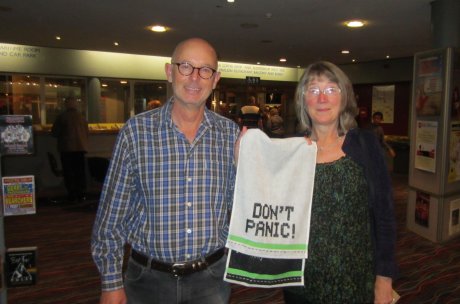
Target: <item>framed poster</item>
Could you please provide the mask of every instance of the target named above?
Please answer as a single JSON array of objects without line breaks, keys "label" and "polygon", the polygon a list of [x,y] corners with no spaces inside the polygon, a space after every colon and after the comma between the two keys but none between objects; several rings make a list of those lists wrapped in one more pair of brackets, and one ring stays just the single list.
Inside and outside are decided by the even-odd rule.
[{"label": "framed poster", "polygon": [[441,54],[437,54],[422,58],[420,58],[416,63],[415,87],[416,91],[415,104],[416,114],[419,116],[437,116],[441,114],[442,100],[443,76],[443,57]]},{"label": "framed poster", "polygon": [[456,199],[458,200],[452,200],[450,203],[449,228],[449,236],[460,232],[460,199]]},{"label": "framed poster", "polygon": [[451,123],[450,144],[449,149],[449,153],[448,182],[451,183],[460,180],[460,121],[456,121]]},{"label": "framed poster", "polygon": [[34,176],[13,176],[9,177],[2,177],[3,206],[4,216],[18,215],[29,214],[35,214],[36,212],[35,191]]},{"label": "framed poster", "polygon": [[414,167],[418,169],[428,171],[434,173],[436,169],[436,159],[437,153],[436,148],[438,128],[438,122],[434,121],[416,121],[416,148],[415,163]]},{"label": "framed poster", "polygon": [[382,123],[394,123],[394,107],[395,89],[395,85],[389,85],[385,86],[372,86],[372,114],[376,112],[381,112],[383,115],[383,119]]},{"label": "framed poster", "polygon": [[32,122],[32,115],[0,115],[0,155],[21,155],[34,153],[33,133]]},{"label": "framed poster", "polygon": [[430,208],[430,195],[426,193],[417,190],[416,195],[416,201],[415,206],[414,219],[415,223],[421,226],[429,228]]}]

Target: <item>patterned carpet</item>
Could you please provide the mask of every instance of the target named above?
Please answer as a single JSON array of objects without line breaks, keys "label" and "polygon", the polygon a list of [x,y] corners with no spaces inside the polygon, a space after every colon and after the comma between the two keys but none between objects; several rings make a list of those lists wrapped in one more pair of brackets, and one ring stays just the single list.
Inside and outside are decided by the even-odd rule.
[{"label": "patterned carpet", "polygon": [[[38,282],[35,286],[8,288],[8,304],[37,304],[46,303],[59,304],[98,303],[99,289],[98,273],[91,260],[89,243],[90,233],[95,214],[94,204],[68,206],[48,202],[39,204],[37,215],[17,216],[5,218],[5,241],[7,247],[38,246]],[[395,282],[394,287],[402,295],[399,304],[427,304],[438,303],[447,304],[460,303],[460,237],[442,244],[434,244],[407,230],[405,226],[407,197],[407,175],[393,175],[398,226],[398,259],[402,276]],[[231,304],[280,304],[284,303],[279,289],[256,289],[234,286],[231,300]]]}]

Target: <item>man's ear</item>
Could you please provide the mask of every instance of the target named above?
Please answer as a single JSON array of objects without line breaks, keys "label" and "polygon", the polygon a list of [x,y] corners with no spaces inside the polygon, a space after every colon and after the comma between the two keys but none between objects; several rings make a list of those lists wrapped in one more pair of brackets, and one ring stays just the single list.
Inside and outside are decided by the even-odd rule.
[{"label": "man's ear", "polygon": [[220,80],[221,74],[220,72],[216,71],[214,76],[213,85],[213,89],[215,89],[219,80]]},{"label": "man's ear", "polygon": [[168,82],[172,83],[172,71],[173,65],[169,63],[166,63],[165,66],[165,73],[167,77]]}]

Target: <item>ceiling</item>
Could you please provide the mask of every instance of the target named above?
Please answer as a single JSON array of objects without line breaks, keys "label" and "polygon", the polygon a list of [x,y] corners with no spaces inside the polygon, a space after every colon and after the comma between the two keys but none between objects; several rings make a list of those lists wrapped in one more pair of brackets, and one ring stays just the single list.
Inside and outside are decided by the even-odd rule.
[{"label": "ceiling", "polygon": [[[202,37],[211,42],[217,50],[221,61],[294,67],[307,65],[313,61],[321,59],[341,64],[350,63],[354,58],[359,62],[382,60],[388,55],[392,58],[410,57],[415,53],[433,48],[430,19],[431,0],[237,0],[233,3],[228,3],[224,0],[147,0],[0,0],[0,42],[47,47],[54,47],[164,56],[170,56],[177,42],[189,37]],[[363,19],[369,23],[366,27],[358,29],[347,29],[342,22],[355,18]],[[169,32],[160,34],[149,31],[145,28],[158,22],[171,28]],[[347,48],[351,53],[345,56],[339,52]],[[288,61],[280,64],[279,57],[285,57]],[[59,41],[54,38],[58,35],[63,38]],[[114,46],[116,40],[120,45]]]}]

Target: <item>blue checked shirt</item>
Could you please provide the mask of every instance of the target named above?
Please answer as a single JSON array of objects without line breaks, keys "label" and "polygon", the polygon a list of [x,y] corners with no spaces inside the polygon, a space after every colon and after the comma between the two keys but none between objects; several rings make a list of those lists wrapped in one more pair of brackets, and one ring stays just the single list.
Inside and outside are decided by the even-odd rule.
[{"label": "blue checked shirt", "polygon": [[132,248],[157,260],[167,262],[180,262],[195,260],[224,247],[228,231],[228,224],[233,196],[235,169],[233,164],[234,146],[239,130],[235,123],[206,109],[205,114],[194,141],[191,145],[171,120],[172,100],[163,107],[140,114],[128,121],[119,133],[101,196],[100,204],[92,233],[92,255],[102,277],[102,290],[112,290],[122,288],[122,266],[125,244],[129,243]]}]

